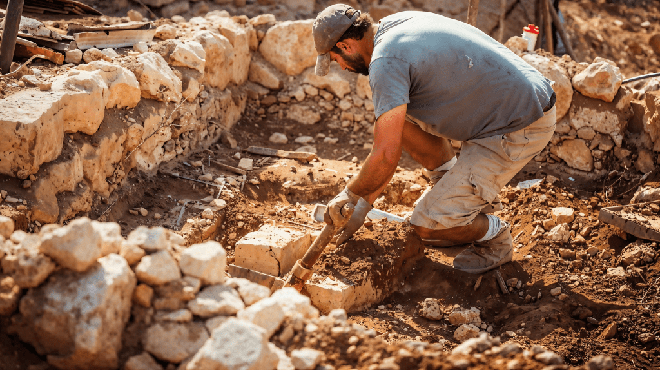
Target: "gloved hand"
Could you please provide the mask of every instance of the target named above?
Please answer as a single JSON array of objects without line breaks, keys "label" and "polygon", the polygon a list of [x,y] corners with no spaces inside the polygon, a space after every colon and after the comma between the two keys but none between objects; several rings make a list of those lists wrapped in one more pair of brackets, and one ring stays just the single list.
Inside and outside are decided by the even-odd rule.
[{"label": "gloved hand", "polygon": [[342,227],[348,220],[348,215],[343,213],[342,212],[342,208],[348,203],[356,205],[361,198],[357,195],[352,192],[347,187],[341,192],[333,199],[328,203],[326,211],[324,217],[325,222],[335,225],[337,227]]},{"label": "gloved hand", "polygon": [[367,214],[373,209],[372,205],[362,198],[360,198],[349,221],[347,223],[338,233],[336,245],[340,245],[352,237],[354,233],[362,227],[365,221]]}]

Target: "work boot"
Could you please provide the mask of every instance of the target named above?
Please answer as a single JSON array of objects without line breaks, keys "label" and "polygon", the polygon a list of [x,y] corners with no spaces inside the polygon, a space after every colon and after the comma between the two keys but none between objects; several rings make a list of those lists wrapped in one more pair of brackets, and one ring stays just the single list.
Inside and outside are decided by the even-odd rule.
[{"label": "work boot", "polygon": [[502,221],[505,224],[498,234],[493,239],[482,242],[476,242],[455,257],[453,263],[454,268],[463,271],[476,274],[485,272],[500,266],[512,260],[513,248],[513,242],[511,234],[511,227],[509,223]]}]

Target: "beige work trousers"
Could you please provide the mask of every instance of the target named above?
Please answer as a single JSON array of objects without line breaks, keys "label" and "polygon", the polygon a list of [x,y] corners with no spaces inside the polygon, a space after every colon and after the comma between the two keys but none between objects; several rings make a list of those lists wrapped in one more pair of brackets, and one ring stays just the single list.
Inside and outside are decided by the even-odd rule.
[{"label": "beige work trousers", "polygon": [[493,202],[502,188],[534,157],[544,149],[554,133],[556,125],[556,106],[544,113],[544,116],[525,128],[511,133],[462,142],[460,155],[455,165],[428,191],[419,199],[411,217],[411,224],[433,230],[440,230],[469,225],[485,206]]}]

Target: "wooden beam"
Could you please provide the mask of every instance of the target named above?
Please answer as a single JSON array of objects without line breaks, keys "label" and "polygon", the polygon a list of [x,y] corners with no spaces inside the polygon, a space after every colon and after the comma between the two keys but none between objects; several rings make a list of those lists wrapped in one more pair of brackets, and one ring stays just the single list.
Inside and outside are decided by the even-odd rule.
[{"label": "wooden beam", "polygon": [[2,40],[0,46],[0,71],[2,74],[6,74],[10,72],[11,63],[13,62],[14,52],[22,14],[23,10],[24,0],[9,0],[6,9],[5,25]]},{"label": "wooden beam", "polygon": [[550,12],[549,8],[553,8],[549,1],[545,1],[542,5],[544,10],[544,19],[545,31],[546,43],[547,45],[546,50],[550,53],[554,55],[554,48],[552,28],[552,21],[550,16]]},{"label": "wooden beam", "polygon": [[500,43],[504,43],[504,34],[505,26],[506,8],[507,0],[501,0],[499,24],[499,31],[498,40]]},{"label": "wooden beam", "polygon": [[550,14],[556,27],[569,55],[574,61],[578,61],[576,57],[569,39],[567,34],[563,25],[562,25],[556,10],[552,4],[552,0],[546,0],[548,7],[550,11]]},{"label": "wooden beam", "polygon": [[471,25],[476,27],[479,4],[480,0],[469,0],[469,4],[467,18],[467,23]]}]

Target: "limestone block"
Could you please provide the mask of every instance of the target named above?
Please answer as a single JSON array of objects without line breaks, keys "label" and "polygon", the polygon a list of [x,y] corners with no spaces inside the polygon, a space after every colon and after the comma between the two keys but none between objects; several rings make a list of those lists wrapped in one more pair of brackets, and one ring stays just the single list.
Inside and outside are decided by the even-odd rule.
[{"label": "limestone block", "polygon": [[130,357],[124,366],[124,370],[163,370],[163,367],[155,361],[151,355],[147,352],[143,352],[142,354]]},{"label": "limestone block", "polygon": [[246,308],[241,310],[237,314],[237,318],[248,321],[265,329],[267,338],[270,338],[275,331],[279,328],[285,318],[285,313],[282,307],[276,299],[265,298]]},{"label": "limestone block", "polygon": [[144,334],[142,341],[145,350],[157,358],[166,361],[174,363],[178,363],[195,354],[204,344],[209,339],[209,335],[203,323],[192,322],[188,323],[162,322],[159,322],[149,327]]},{"label": "limestone block", "polygon": [[75,69],[86,71],[99,71],[108,87],[108,95],[106,106],[107,109],[114,108],[134,108],[139,102],[141,98],[140,86],[133,72],[119,65],[103,61],[95,61],[88,64],[79,66]]},{"label": "limestone block", "polygon": [[142,306],[147,308],[151,307],[151,302],[153,298],[154,290],[149,286],[145,284],[139,284],[134,291],[132,298],[134,302]]},{"label": "limestone block", "polygon": [[580,139],[568,139],[570,140],[565,140],[561,143],[562,145],[558,146],[557,156],[566,162],[568,166],[584,171],[592,171],[594,167],[592,154],[584,140]]},{"label": "limestone block", "polygon": [[179,264],[182,272],[186,275],[192,276],[200,279],[202,283],[206,285],[219,284],[224,282],[226,277],[226,252],[222,246],[218,243],[213,241],[209,241],[204,243],[194,245],[188,248],[181,253]]},{"label": "limestone block", "polygon": [[372,91],[370,86],[369,77],[361,74],[358,74],[356,85],[356,92],[358,96],[362,99],[367,99],[372,100]]},{"label": "limestone block", "polygon": [[188,304],[189,309],[196,315],[202,317],[209,317],[219,315],[234,315],[239,311],[245,307],[245,306],[238,293],[234,288],[222,285],[213,285],[203,289],[194,300],[191,300]]},{"label": "limestone block", "polygon": [[454,331],[454,337],[458,342],[462,342],[472,338],[478,337],[480,332],[478,327],[472,324],[463,324],[458,328]]},{"label": "limestone block", "polygon": [[295,288],[289,287],[285,287],[273,293],[271,298],[279,303],[282,307],[284,311],[288,316],[301,315],[306,318],[317,318],[319,315],[319,310],[312,306],[310,298],[299,293]]},{"label": "limestone block", "polygon": [[602,58],[596,58],[593,63],[588,66],[585,70],[575,75],[572,81],[574,88],[582,94],[589,97],[602,100],[608,102],[612,102],[623,80],[623,77],[618,67],[612,62]]},{"label": "limestone block", "polygon": [[166,229],[162,227],[154,227],[150,228],[145,226],[140,226],[127,235],[126,242],[132,244],[141,248],[148,252],[153,252],[161,250],[165,250],[170,247],[170,243],[168,240],[168,233]]},{"label": "limestone block", "polygon": [[317,55],[314,42],[312,35],[312,29],[313,19],[298,21],[288,21],[280,23],[270,28],[266,34],[260,45],[259,50],[266,60],[275,66],[278,70],[289,75],[298,75],[307,68],[315,65]]},{"label": "limestone block", "polygon": [[178,32],[176,27],[170,24],[164,24],[157,27],[154,37],[163,40],[175,39],[177,36],[177,32]]},{"label": "limestone block", "polygon": [[188,81],[187,87],[183,93],[184,98],[189,102],[193,102],[197,97],[201,91],[202,87],[198,80],[194,78],[190,78]]},{"label": "limestone block", "polygon": [[141,54],[137,58],[137,63],[132,71],[134,72],[137,77],[140,84],[142,98],[144,98],[167,102],[180,102],[182,95],[182,83],[178,76],[174,73],[162,56],[153,52],[149,52]]},{"label": "limestone block", "polygon": [[280,72],[274,67],[260,56],[256,56],[252,58],[249,69],[248,77],[250,81],[257,83],[271,90],[280,90],[284,85],[284,79],[280,77]]},{"label": "limestone block", "polygon": [[233,318],[230,318],[212,332],[211,337],[195,355],[187,366],[186,370],[238,369],[245,370],[274,370],[278,363],[278,356],[270,350],[268,339],[263,329],[251,323]]},{"label": "limestone block", "polygon": [[12,250],[1,260],[2,270],[13,278],[15,283],[21,288],[32,288],[37,287],[43,283],[51,274],[56,269],[56,264],[48,257],[39,251],[41,243],[41,237],[34,235],[28,235],[18,246],[18,247]]},{"label": "limestone block", "polygon": [[0,275],[0,316],[8,316],[12,314],[17,309],[20,296],[21,288],[19,287],[11,276]]},{"label": "limestone block", "polygon": [[75,64],[80,64],[82,60],[83,56],[83,51],[78,49],[75,49],[71,50],[67,50],[65,56],[65,63],[70,64],[68,63]]},{"label": "limestone block", "polygon": [[167,250],[162,250],[153,254],[143,257],[134,270],[139,281],[144,282],[150,285],[161,285],[181,278],[181,273],[176,261]]},{"label": "limestone block", "polygon": [[200,73],[204,73],[206,61],[206,52],[200,43],[196,41],[189,41],[178,42],[174,50],[169,56],[173,66],[178,66],[185,67],[199,71]]},{"label": "limestone block", "polygon": [[288,106],[290,107],[287,110],[287,118],[305,124],[309,125],[313,124],[318,123],[321,119],[320,113],[315,110],[316,108],[298,104]]},{"label": "limestone block", "polygon": [[75,220],[66,226],[56,229],[51,232],[42,235],[42,242],[40,248],[41,252],[50,257],[62,266],[75,271],[82,272],[94,265],[97,259],[103,256],[103,244],[101,235],[93,225],[93,221],[85,217]]},{"label": "limestone block", "polygon": [[551,240],[557,242],[561,242],[565,243],[569,241],[570,235],[570,227],[566,224],[562,224],[556,226],[548,232],[547,237]]},{"label": "limestone block", "polygon": [[219,123],[220,127],[229,130],[241,117],[247,105],[247,94],[242,94],[235,90],[228,89],[221,91],[217,89],[208,89],[209,97],[201,105],[201,111],[200,120],[214,120]]},{"label": "limestone block", "polygon": [[655,92],[647,92],[645,98],[646,112],[643,118],[643,129],[650,137],[654,144],[652,149],[655,151],[660,151],[660,91]]},{"label": "limestone block", "polygon": [[0,234],[3,238],[8,239],[14,231],[14,222],[11,218],[1,215],[0,216]]},{"label": "limestone block", "polygon": [[[108,177],[112,177],[115,173],[115,165],[124,158],[124,153],[127,134],[124,130],[119,129],[114,132],[103,131],[96,134],[94,142],[85,142],[80,152],[83,176],[92,190],[106,197],[110,195],[111,184],[107,180]],[[138,91],[138,99],[140,96]]]},{"label": "limestone block", "polygon": [[95,71],[71,70],[69,74],[57,77],[53,80],[52,91],[66,91],[77,92],[64,102],[67,106],[66,113],[63,117],[64,123],[64,132],[69,133],[82,132],[88,135],[93,135],[98,129],[104,117],[104,111],[108,101],[109,96],[108,91],[108,86],[103,75],[100,71]]},{"label": "limestone block", "polygon": [[259,14],[248,21],[251,25],[255,27],[263,25],[273,24],[277,21],[275,15],[271,14]]},{"label": "limestone block", "polygon": [[192,313],[187,309],[179,309],[174,311],[158,311],[154,318],[157,321],[176,322],[180,323],[184,323],[191,322],[193,318]]},{"label": "limestone block", "polygon": [[226,280],[226,285],[230,286],[236,289],[243,300],[246,306],[250,306],[261,300],[269,297],[271,292],[269,288],[266,287],[242,278],[230,278]]},{"label": "limestone block", "polygon": [[303,348],[291,351],[291,361],[294,366],[296,370],[312,370],[316,368],[316,367],[324,357],[324,353],[318,350],[310,348]]},{"label": "limestone block", "polygon": [[[349,80],[345,76],[338,65],[332,64],[329,73],[325,76],[317,76],[314,72],[314,68],[311,68],[306,71],[304,75],[305,77],[304,82],[320,89],[324,89],[332,93],[342,100],[345,95],[352,93]],[[363,95],[368,96],[368,92],[365,91]]]},{"label": "limestone block", "polygon": [[124,259],[115,253],[99,259],[99,263],[85,273],[78,273],[65,270],[51,277],[46,284],[30,290],[21,300],[19,307],[19,314],[15,315],[10,330],[20,336],[21,340],[32,345],[40,355],[47,356],[48,364],[59,369],[116,369],[118,365],[118,353],[122,346],[122,336],[123,330],[130,316],[131,296],[136,284],[135,276]]},{"label": "limestone block", "polygon": [[565,116],[569,110],[573,97],[573,87],[571,81],[568,76],[566,69],[560,66],[546,57],[535,54],[525,54],[522,58],[544,75],[548,79],[555,82],[552,87],[556,94],[557,98],[556,104],[557,112],[557,120],[559,120]]},{"label": "limestone block", "polygon": [[650,202],[660,200],[660,188],[655,188],[657,187],[643,185],[638,188],[630,202],[631,204],[635,203],[639,203]]},{"label": "limestone block", "polygon": [[159,297],[184,301],[189,301],[195,298],[201,287],[201,281],[197,278],[189,276],[182,277],[183,278],[169,282],[163,285],[156,287],[156,292]]},{"label": "limestone block", "polygon": [[232,66],[232,76],[231,81],[238,85],[242,85],[247,81],[251,58],[249,37],[248,30],[231,18],[225,17],[210,17],[213,23],[221,34],[227,38],[233,47]]},{"label": "limestone block", "polygon": [[574,219],[575,215],[574,216],[575,211],[571,208],[563,207],[556,207],[551,210],[552,218],[556,225],[567,223],[571,223]]},{"label": "limestone block", "polygon": [[92,221],[92,227],[100,237],[101,241],[101,249],[103,257],[112,253],[119,254],[124,240],[121,234],[121,228],[119,224],[112,222],[104,222]]},{"label": "limestone block", "polygon": [[112,58],[107,55],[102,51],[96,48],[91,48],[86,50],[83,54],[83,59],[85,63],[90,63],[94,61],[105,61],[112,62]]},{"label": "limestone block", "polygon": [[232,79],[233,74],[234,52],[233,47],[227,38],[221,35],[208,31],[200,31],[193,36],[193,40],[199,42],[205,50],[207,62],[204,69],[204,83],[219,89],[225,89],[227,85]]},{"label": "limestone block", "polygon": [[[164,117],[166,112],[163,108],[151,113],[143,122],[144,127],[141,133],[142,146],[134,153],[136,166],[139,171],[154,173],[158,165],[166,159],[166,154],[162,145],[172,138],[172,130],[169,125],[161,126],[162,121],[168,117]],[[185,111],[189,103],[185,103],[179,107],[179,111]],[[182,119],[179,120],[183,122],[186,115],[182,113]]]},{"label": "limestone block", "polygon": [[296,260],[300,259],[308,249],[312,242],[312,237],[310,233],[286,228],[281,228],[268,224],[264,224],[259,230],[249,233],[235,244],[235,264],[239,266],[247,268],[275,276],[281,276],[289,271],[293,266]]},{"label": "limestone block", "polygon": [[457,325],[470,324],[481,325],[480,310],[474,307],[470,309],[459,309],[455,310],[449,314],[448,319],[452,325]]}]

